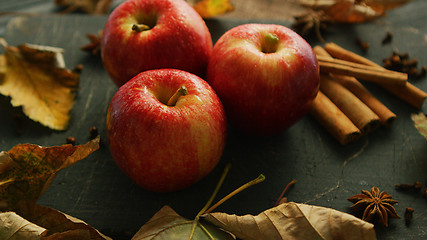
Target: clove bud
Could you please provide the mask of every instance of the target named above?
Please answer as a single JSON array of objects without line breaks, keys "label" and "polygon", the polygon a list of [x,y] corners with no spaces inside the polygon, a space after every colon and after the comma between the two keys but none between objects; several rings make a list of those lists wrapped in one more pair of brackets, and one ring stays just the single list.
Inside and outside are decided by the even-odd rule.
[{"label": "clove bud", "polygon": [[426,67],[424,66],[420,69],[419,70],[417,66],[418,64],[418,60],[414,58],[410,58],[408,53],[401,53],[394,51],[393,52],[388,58],[384,59],[383,60],[383,66],[387,69],[400,72],[407,73],[410,77],[419,78],[424,77],[426,73]]},{"label": "clove bud", "polygon": [[391,42],[393,38],[393,32],[389,31],[388,31],[382,41],[382,45],[384,45]]},{"label": "clove bud", "polygon": [[413,215],[414,209],[409,207],[408,206],[405,210],[404,216],[405,222],[405,223],[407,226],[410,225],[411,221],[413,217]]},{"label": "clove bud", "polygon": [[405,184],[407,183],[401,184],[395,184],[395,188],[399,190],[413,190],[417,192],[421,190],[422,186],[421,182],[417,181],[412,184]]},{"label": "clove bud", "polygon": [[73,145],[73,147],[76,143],[76,139],[73,137],[67,137],[66,139],[66,143],[69,144]]}]

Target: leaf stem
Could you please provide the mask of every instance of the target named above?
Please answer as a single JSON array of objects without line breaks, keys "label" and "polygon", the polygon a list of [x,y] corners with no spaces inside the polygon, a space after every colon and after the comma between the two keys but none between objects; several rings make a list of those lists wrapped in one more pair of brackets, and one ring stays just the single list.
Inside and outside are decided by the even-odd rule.
[{"label": "leaf stem", "polygon": [[297,181],[294,179],[289,183],[288,183],[284,190],[282,192],[278,199],[277,198],[275,205],[273,206],[275,206],[279,205],[280,201],[283,197],[283,195],[287,192],[290,187],[294,185]]},{"label": "leaf stem", "polygon": [[[219,181],[216,186],[216,187],[213,192],[208,201],[202,209],[198,213],[193,221],[193,223],[190,235],[189,240],[191,240],[193,236],[200,217],[206,210],[210,206],[218,192],[225,179],[225,178],[229,171],[231,167],[231,165],[229,162],[225,167],[225,168],[221,176]],[[207,231],[206,229],[205,233]]]},{"label": "leaf stem", "polygon": [[205,214],[209,213],[224,202],[238,193],[244,190],[265,180],[265,176],[261,174],[257,178],[250,181],[243,185],[226,196],[219,201],[203,213]]},{"label": "leaf stem", "polygon": [[212,236],[208,230],[209,229],[205,229],[207,228],[200,223],[198,223],[199,227],[204,231],[209,238],[209,239],[214,240],[216,239]]}]

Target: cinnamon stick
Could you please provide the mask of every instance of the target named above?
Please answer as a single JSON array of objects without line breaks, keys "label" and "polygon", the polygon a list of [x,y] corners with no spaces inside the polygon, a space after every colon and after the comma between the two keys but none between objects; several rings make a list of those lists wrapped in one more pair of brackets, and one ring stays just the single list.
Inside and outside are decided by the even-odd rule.
[{"label": "cinnamon stick", "polygon": [[[372,110],[376,113],[379,118],[382,125],[385,126],[389,126],[393,123],[397,116],[391,111],[383,104],[369,92],[369,90],[364,87],[356,78],[350,76],[340,75],[335,74],[331,76],[335,79],[354,94]],[[332,58],[332,56],[323,48],[319,46],[315,46],[314,51],[318,56],[322,56]]]},{"label": "cinnamon stick", "polygon": [[335,79],[352,92],[373,111],[376,113],[379,118],[382,125],[387,127],[391,125],[394,121],[396,119],[396,115],[391,111],[383,104],[368,91],[356,78],[348,76],[340,75],[334,75]]},{"label": "cinnamon stick", "polygon": [[421,109],[427,96],[427,93],[413,85],[408,83],[408,84],[401,88],[392,85],[380,84],[380,86],[409,104],[418,109]]},{"label": "cinnamon stick", "polygon": [[358,139],[361,135],[360,131],[351,121],[331,100],[320,91],[319,91],[311,107],[310,114],[323,126],[343,145],[347,144]]},{"label": "cinnamon stick", "polygon": [[379,67],[381,68],[381,66],[370,60],[366,58],[348,50],[343,48],[340,46],[334,43],[327,43],[324,45],[324,49],[332,56],[336,58],[348,61],[362,64],[370,66]]},{"label": "cinnamon stick", "polygon": [[[417,109],[421,109],[424,102],[427,97],[427,93],[408,82],[403,86],[398,86],[383,84],[378,84],[382,87],[388,91]],[[355,53],[345,49],[334,43],[326,43],[325,46],[325,50],[329,53],[336,58],[375,67],[379,69],[384,69],[383,67],[370,60],[363,57]]]},{"label": "cinnamon stick", "polygon": [[325,74],[321,74],[320,81],[320,89],[349,119],[353,122],[356,127],[360,129],[363,134],[370,132],[377,128],[380,124],[380,120],[378,116],[365,104],[356,96],[341,84],[334,79],[330,76]]},{"label": "cinnamon stick", "polygon": [[370,66],[363,64],[356,63],[344,60],[337,59],[320,56],[317,56],[321,72],[353,76],[359,79],[379,83],[384,83],[390,85],[396,85],[403,86],[407,83],[408,75],[405,73],[397,72]]}]

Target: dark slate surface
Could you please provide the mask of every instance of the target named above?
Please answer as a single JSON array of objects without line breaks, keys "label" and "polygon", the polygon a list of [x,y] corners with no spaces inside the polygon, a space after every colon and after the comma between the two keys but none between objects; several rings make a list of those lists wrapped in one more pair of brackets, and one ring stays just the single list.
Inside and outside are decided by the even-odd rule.
[{"label": "dark slate surface", "polygon": [[[391,219],[389,227],[376,226],[378,239],[427,239],[427,201],[421,194],[407,193],[395,190],[393,184],[420,181],[424,184],[427,180],[427,142],[414,128],[409,114],[420,112],[371,83],[366,85],[381,101],[397,114],[398,118],[390,128],[381,128],[346,147],[339,145],[311,116],[307,116],[285,132],[273,137],[246,137],[230,128],[226,150],[218,167],[207,177],[190,188],[176,193],[158,194],[145,191],[134,184],[117,168],[109,152],[105,134],[105,117],[109,101],[117,89],[110,80],[99,59],[79,50],[79,46],[87,44],[86,33],[94,33],[103,28],[106,16],[68,15],[46,15],[42,16],[22,16],[13,18],[3,30],[2,35],[11,46],[26,42],[60,47],[65,49],[64,55],[67,67],[71,68],[78,64],[84,65],[76,104],[73,109],[70,127],[64,132],[52,131],[24,117],[22,125],[22,135],[17,135],[12,116],[21,110],[10,106],[8,97],[0,96],[0,150],[7,150],[16,144],[29,142],[45,146],[61,145],[69,135],[75,137],[80,144],[89,140],[89,127],[97,126],[104,142],[101,148],[84,160],[59,173],[52,185],[38,203],[49,206],[81,219],[114,239],[129,239],[156,212],[164,205],[169,205],[184,217],[193,218],[206,202],[214,188],[225,164],[230,161],[233,166],[218,196],[224,196],[242,184],[262,174],[266,175],[266,181],[239,194],[220,206],[217,210],[233,214],[257,214],[273,206],[276,200],[287,183],[294,179],[299,181],[287,195],[289,200],[332,208],[350,213],[348,197],[375,186],[389,193],[400,202],[395,208],[403,218],[405,207],[415,208],[414,217],[411,226],[405,226],[404,219]],[[427,1],[416,1],[396,10],[390,11],[387,17],[368,24],[348,25],[336,25],[326,36],[326,41],[333,41],[353,51],[361,53],[354,41],[355,36],[371,43],[371,48],[365,56],[379,63],[394,50],[405,51],[427,66],[427,30],[425,13]],[[214,40],[231,27],[248,22],[227,20],[208,20],[208,24]],[[391,44],[381,46],[381,41],[388,29],[394,32],[394,38]],[[427,78],[412,80],[412,83],[427,92]],[[282,25],[291,26],[288,21]],[[421,111],[427,112],[425,105]],[[318,44],[312,39],[311,44]]]}]

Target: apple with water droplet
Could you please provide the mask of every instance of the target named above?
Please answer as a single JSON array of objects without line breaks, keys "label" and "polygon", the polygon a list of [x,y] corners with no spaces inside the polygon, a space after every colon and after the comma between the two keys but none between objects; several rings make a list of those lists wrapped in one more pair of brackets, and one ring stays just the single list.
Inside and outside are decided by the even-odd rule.
[{"label": "apple with water droplet", "polygon": [[109,105],[106,122],[108,141],[111,153],[117,164],[129,177],[139,185],[148,190],[158,192],[167,192],[176,191],[190,186],[210,173],[218,163],[223,153],[227,130],[227,122],[224,108],[217,95],[207,82],[195,75],[181,70],[171,69],[161,69],[142,72],[126,83],[116,92]]},{"label": "apple with water droplet", "polygon": [[270,135],[280,133],[291,126],[307,114],[319,88],[319,69],[316,57],[310,45],[299,35],[287,27],[273,24],[245,24],[233,28],[224,33],[215,44],[208,66],[207,75],[207,80],[219,96],[226,110],[228,118],[233,126],[245,133],[252,135]]},{"label": "apple with water droplet", "polygon": [[118,86],[122,85],[140,72],[153,69],[170,68],[185,70],[204,78],[207,66],[213,45],[210,33],[204,21],[196,11],[185,0],[127,0],[115,8],[109,16],[106,22],[101,43],[101,53],[104,66],[114,82]]}]

